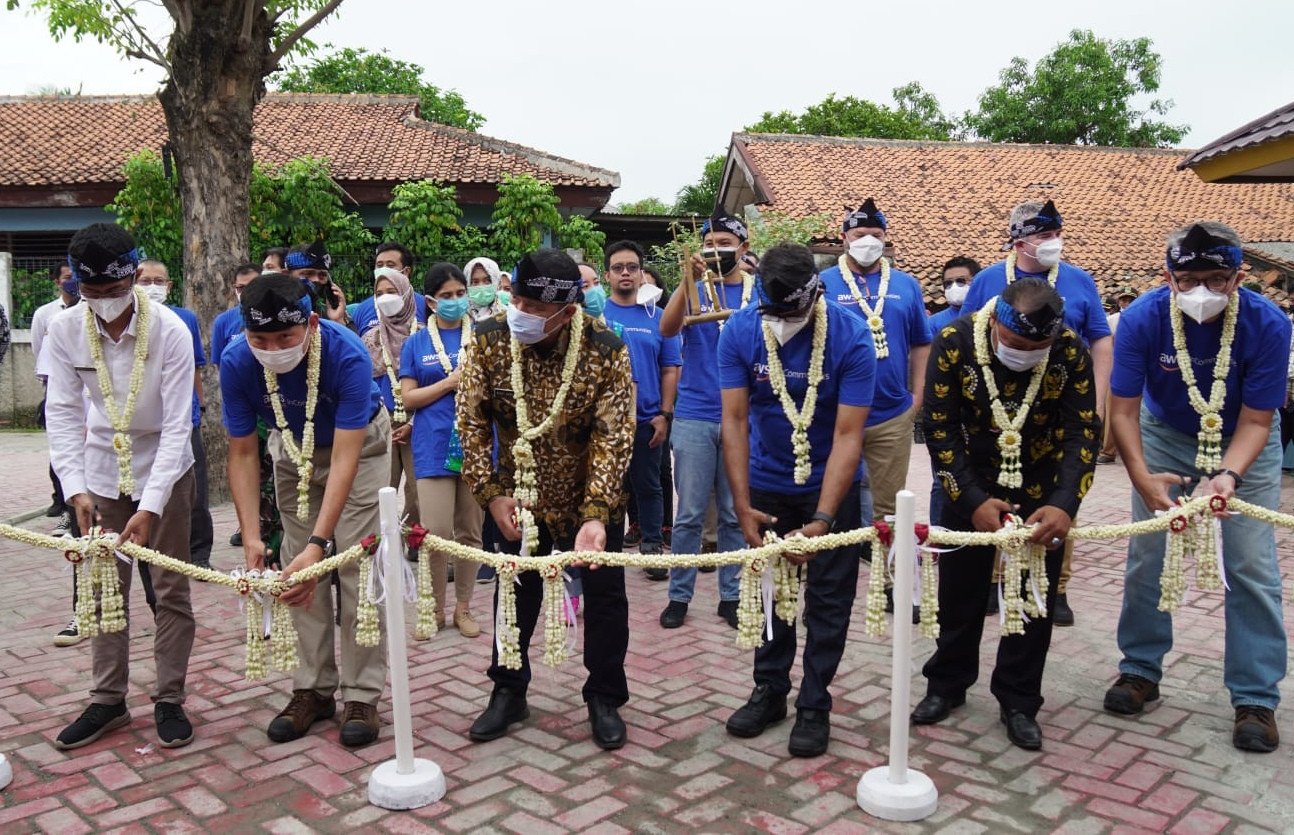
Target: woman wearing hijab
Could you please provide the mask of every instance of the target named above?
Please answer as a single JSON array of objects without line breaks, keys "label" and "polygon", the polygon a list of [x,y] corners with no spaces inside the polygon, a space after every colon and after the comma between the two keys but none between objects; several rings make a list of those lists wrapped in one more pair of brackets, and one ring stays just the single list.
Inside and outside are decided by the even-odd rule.
[{"label": "woman wearing hijab", "polygon": [[469,315],[473,322],[478,322],[503,312],[507,303],[509,294],[500,292],[501,271],[496,261],[486,257],[477,257],[468,262],[463,271],[468,280]]},{"label": "woman wearing hijab", "polygon": [[412,427],[404,405],[398,382],[401,352],[407,338],[418,329],[413,289],[408,279],[402,272],[386,267],[374,270],[374,303],[378,318],[378,325],[367,330],[362,337],[372,360],[374,377],[381,393],[382,399],[392,416],[390,486],[399,488],[402,475],[404,479],[404,509],[410,525],[420,522],[413,457],[410,441]]}]

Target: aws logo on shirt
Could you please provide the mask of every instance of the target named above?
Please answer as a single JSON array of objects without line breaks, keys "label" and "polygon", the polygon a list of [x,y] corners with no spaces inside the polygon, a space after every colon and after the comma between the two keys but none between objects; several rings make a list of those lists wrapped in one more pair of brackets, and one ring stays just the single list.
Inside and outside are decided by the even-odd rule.
[{"label": "aws logo on shirt", "polygon": [[[851,305],[856,306],[859,304],[851,292],[837,294],[837,303],[844,305]],[[887,293],[885,298],[897,301],[901,301],[902,297],[898,294],[894,293]],[[870,299],[877,298],[873,296],[868,299],[870,304]]]},{"label": "aws logo on shirt", "polygon": [[[429,353],[421,356],[420,361],[423,366],[439,365],[439,359],[436,353]],[[462,357],[462,352],[461,350],[456,354],[452,355],[452,360],[459,361]]]},{"label": "aws logo on shirt", "polygon": [[[1159,357],[1159,363],[1162,371],[1166,373],[1179,373],[1178,361],[1176,354],[1161,353]],[[1216,357],[1191,357],[1193,367],[1213,367],[1216,363]],[[1229,367],[1234,367],[1236,363],[1233,358]]]},{"label": "aws logo on shirt", "polygon": [[[763,382],[765,383],[769,381],[769,367],[767,363],[761,362],[757,362],[752,365],[752,372],[756,382]],[[807,371],[786,371],[785,375],[788,379],[803,380],[807,382],[808,375]],[[830,379],[830,374],[824,370],[823,377],[824,381]]]}]

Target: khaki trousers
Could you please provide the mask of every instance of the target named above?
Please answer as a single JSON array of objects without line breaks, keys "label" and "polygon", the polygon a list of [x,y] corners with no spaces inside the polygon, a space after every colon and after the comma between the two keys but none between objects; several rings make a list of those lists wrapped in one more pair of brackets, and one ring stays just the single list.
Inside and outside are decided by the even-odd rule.
[{"label": "khaki trousers", "polygon": [[403,495],[404,499],[402,518],[407,517],[407,525],[421,524],[418,496],[414,471],[413,451],[410,443],[400,444],[392,442],[391,447],[391,464],[389,485],[399,490],[401,486],[401,477],[404,479]]},{"label": "khaki trousers", "polygon": [[[423,509],[424,525],[431,534],[474,548],[481,548],[484,512],[462,477],[436,477],[417,479],[418,506]],[[456,607],[469,610],[477,574],[477,563],[458,558],[455,573]],[[446,596],[448,556],[445,552],[433,550],[429,553],[433,590],[437,605],[443,613],[448,602]]]},{"label": "khaki trousers", "polygon": [[[359,563],[351,563],[337,572],[340,591],[340,675],[336,659],[334,627],[334,586],[330,575],[321,579],[310,606],[290,609],[298,636],[300,663],[294,675],[293,690],[311,690],[331,700],[340,684],[343,701],[357,701],[377,705],[386,683],[385,616],[379,611],[380,641],[374,648],[356,644]],[[378,491],[389,483],[390,420],[383,408],[367,427],[356,475],[333,535],[338,554],[357,544],[366,536],[379,531]],[[309,490],[309,514],[306,522],[296,517],[298,473],[295,466],[285,453],[279,431],[270,432],[269,448],[274,464],[275,490],[284,529],[283,560],[285,565],[304,549],[317,518],[331,466],[332,447],[316,449],[313,456],[314,469]]]},{"label": "khaki trousers", "polygon": [[[154,649],[156,680],[152,701],[182,704],[185,698],[185,680],[195,633],[195,620],[191,609],[189,580],[185,575],[150,566],[153,587],[156,594]],[[90,695],[92,704],[114,704],[122,702],[127,694],[129,674],[129,612],[133,562],[117,560],[118,575],[127,618],[127,629],[113,633],[101,633],[92,639],[93,688]],[[148,547],[173,558],[189,562],[190,515],[195,496],[195,479],[191,468],[176,483],[162,514],[152,525]],[[91,494],[105,529],[121,531],[138,507],[129,497],[108,498]]]},{"label": "khaki trousers", "polygon": [[863,453],[866,464],[874,506],[874,519],[881,519],[894,513],[897,492],[905,487],[908,473],[913,442],[914,408],[909,408],[906,412],[874,426],[867,427],[864,434]]}]

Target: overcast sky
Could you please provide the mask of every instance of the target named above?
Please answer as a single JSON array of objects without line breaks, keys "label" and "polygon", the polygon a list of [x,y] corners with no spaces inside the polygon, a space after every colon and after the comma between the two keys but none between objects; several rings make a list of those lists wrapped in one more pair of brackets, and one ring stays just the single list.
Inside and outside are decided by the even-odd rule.
[{"label": "overcast sky", "polygon": [[[446,3],[348,0],[313,37],[318,43],[389,50],[392,56],[422,64],[435,85],[457,89],[487,120],[481,132],[620,172],[623,181],[613,203],[657,195],[669,201],[681,185],[696,180],[706,155],[726,151],[730,135],[768,110],[800,110],[834,92],[891,104],[890,90],[915,79],[936,95],[947,112],[969,110],[1013,55],[1036,61],[1078,27],[1108,38],[1150,37],[1163,58],[1161,96],[1176,102],[1167,119],[1191,125],[1183,145],[1197,147],[1294,98],[1294,4],[1286,0],[1176,0],[1090,0],[1085,3],[940,2],[834,3],[805,0],[700,3],[677,0],[573,0],[545,4],[512,0]],[[0,94],[26,94],[50,85],[96,94],[152,92],[160,81],[157,70],[91,42],[54,44],[42,19],[20,11],[0,14]]]}]

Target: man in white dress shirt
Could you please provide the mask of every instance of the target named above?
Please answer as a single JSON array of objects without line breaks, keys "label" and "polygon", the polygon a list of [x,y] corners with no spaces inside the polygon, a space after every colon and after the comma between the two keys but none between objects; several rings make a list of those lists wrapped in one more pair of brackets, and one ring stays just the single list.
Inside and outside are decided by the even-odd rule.
[{"label": "man in white dress shirt", "polygon": [[[70,243],[68,256],[85,302],[58,314],[49,326],[38,371],[47,377],[46,419],[52,460],[80,531],[96,525],[119,533],[118,542],[131,541],[187,562],[190,511],[195,489],[190,439],[194,356],[190,331],[172,311],[133,292],[139,258],[132,236],[114,224],[98,223],[79,230]],[[156,684],[153,697],[158,738],[162,747],[179,747],[192,741],[193,729],[182,708],[186,675],[195,628],[186,576],[154,568]],[[55,747],[71,750],[91,743],[108,731],[130,723],[125,701],[128,686],[129,628],[92,639],[93,679],[89,707],[59,734]],[[129,462],[127,479],[114,445],[115,430],[109,415],[120,415]],[[130,563],[120,559],[117,566],[127,613],[132,572]],[[141,365],[132,414],[123,414],[137,363]],[[107,405],[99,373],[106,372],[114,405]],[[147,350],[141,358],[138,346],[145,329]],[[101,360],[94,359],[91,344],[101,345]]]}]

